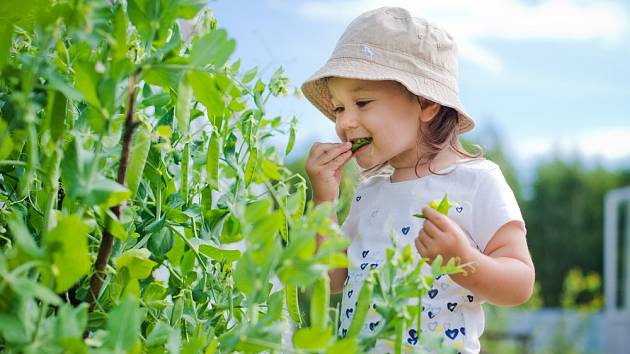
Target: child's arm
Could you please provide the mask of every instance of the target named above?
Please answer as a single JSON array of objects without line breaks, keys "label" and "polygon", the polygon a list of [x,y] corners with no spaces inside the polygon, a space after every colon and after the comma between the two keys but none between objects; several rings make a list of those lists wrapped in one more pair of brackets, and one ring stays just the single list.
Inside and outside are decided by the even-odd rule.
[{"label": "child's arm", "polygon": [[472,263],[474,270],[465,275],[461,273],[450,275],[452,280],[493,304],[509,306],[519,305],[527,301],[532,294],[535,277],[534,267],[527,246],[524,227],[521,222],[515,221],[507,223],[500,228],[491,239],[483,253],[470,246],[466,236],[459,226],[448,217],[430,208],[424,208],[423,212],[426,218],[423,228],[415,241],[418,251],[425,257],[433,259],[440,253],[446,261],[453,257],[459,257],[462,264]]},{"label": "child's arm", "polygon": [[[307,172],[313,189],[313,201],[315,205],[328,201],[333,202],[338,198],[339,194],[340,175],[345,164],[350,160],[352,155],[350,141],[345,143],[327,144],[315,143],[309,153],[305,166]],[[347,269],[334,269],[329,271],[330,281],[331,293],[338,293],[342,291],[347,274]],[[317,235],[317,250],[325,237]],[[336,223],[338,222],[336,214],[333,212],[330,218]]]}]

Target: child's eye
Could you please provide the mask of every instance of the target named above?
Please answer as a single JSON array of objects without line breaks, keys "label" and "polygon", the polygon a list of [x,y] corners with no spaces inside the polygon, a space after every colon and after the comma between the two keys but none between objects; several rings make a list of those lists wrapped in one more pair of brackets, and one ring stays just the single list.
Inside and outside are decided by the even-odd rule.
[{"label": "child's eye", "polygon": [[334,113],[339,113],[343,112],[343,109],[345,108],[341,107],[335,107],[334,109]]},{"label": "child's eye", "polygon": [[373,101],[358,101],[356,102],[357,106],[362,107],[366,106],[369,103]]}]

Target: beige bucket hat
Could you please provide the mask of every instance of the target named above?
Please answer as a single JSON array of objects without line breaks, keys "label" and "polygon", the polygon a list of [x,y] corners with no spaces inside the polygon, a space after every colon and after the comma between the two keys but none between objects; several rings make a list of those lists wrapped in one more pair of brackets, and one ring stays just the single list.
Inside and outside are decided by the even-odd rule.
[{"label": "beige bucket hat", "polygon": [[462,133],[471,130],[475,123],[465,111],[459,97],[457,48],[454,39],[444,30],[422,18],[413,17],[406,9],[395,7],[382,7],[362,14],[350,23],[340,38],[331,56],[324,66],[300,86],[306,98],[331,120],[335,120],[334,112],[325,78],[332,77],[339,77],[370,80],[392,80],[400,82],[411,92],[435,102],[456,109],[459,114],[458,132]]}]

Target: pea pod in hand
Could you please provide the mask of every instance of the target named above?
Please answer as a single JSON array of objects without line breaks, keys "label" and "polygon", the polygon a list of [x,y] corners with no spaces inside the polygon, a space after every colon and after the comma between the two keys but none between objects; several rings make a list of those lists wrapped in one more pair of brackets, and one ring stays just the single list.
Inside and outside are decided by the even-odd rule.
[{"label": "pea pod in hand", "polygon": [[[448,199],[447,195],[446,193],[442,200],[433,200],[429,203],[429,207],[445,215],[448,215],[448,211],[452,206]],[[420,213],[416,214],[412,215],[419,218],[425,218],[424,214]]]},{"label": "pea pod in hand", "polygon": [[372,140],[369,138],[358,138],[352,145],[351,150],[353,153],[363,146],[367,145],[367,144],[371,143]]}]

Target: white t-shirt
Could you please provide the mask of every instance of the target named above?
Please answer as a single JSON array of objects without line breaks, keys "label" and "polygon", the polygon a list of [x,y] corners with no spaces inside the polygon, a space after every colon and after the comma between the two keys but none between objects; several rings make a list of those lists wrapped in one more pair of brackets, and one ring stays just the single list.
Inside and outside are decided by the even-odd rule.
[{"label": "white t-shirt", "polygon": [[[446,192],[452,205],[448,214],[466,233],[472,246],[483,252],[490,239],[500,227],[512,220],[523,221],[518,204],[499,167],[493,162],[483,159],[466,159],[437,172],[444,175],[430,175],[415,179],[392,183],[388,175],[375,176],[358,185],[348,215],[341,228],[351,242],[347,252],[350,264],[342,298],[339,333],[343,336],[351,324],[361,286],[370,269],[378,268],[385,262],[385,250],[392,247],[390,235],[395,237],[399,249],[407,245],[412,245],[416,262],[420,259],[413,242],[422,227],[424,220],[412,216],[435,199],[442,199]],[[451,280],[447,275],[436,280],[433,287],[422,300],[422,333],[433,332],[442,335],[444,345],[455,348],[460,354],[480,353],[480,338],[484,327],[483,300]],[[380,315],[371,309],[361,334],[369,334],[377,331],[382,324]],[[404,344],[418,345],[418,335],[416,327],[405,328]],[[378,341],[374,352],[380,353],[393,352],[393,343]],[[429,266],[425,265],[422,274],[430,274]]]}]

